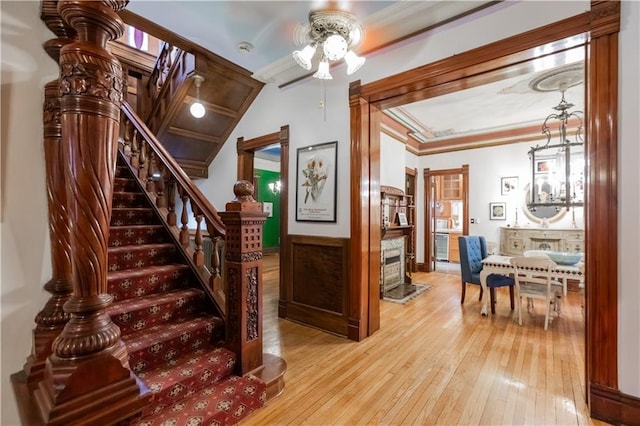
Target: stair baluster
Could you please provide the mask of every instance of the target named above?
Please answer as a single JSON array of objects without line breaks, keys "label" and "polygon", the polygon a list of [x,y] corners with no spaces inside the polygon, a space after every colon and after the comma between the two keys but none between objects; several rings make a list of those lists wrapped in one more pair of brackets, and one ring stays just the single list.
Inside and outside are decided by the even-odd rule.
[{"label": "stair baluster", "polygon": [[183,187],[179,186],[178,188],[182,204],[181,220],[180,239],[181,244],[185,247],[189,245],[190,236],[188,226],[188,208],[189,196]]},{"label": "stair baluster", "polygon": [[194,241],[195,243],[195,252],[193,256],[193,261],[197,267],[202,267],[204,264],[203,241],[202,231],[201,227],[201,223],[203,219],[203,215],[195,213],[196,225],[196,229]]},{"label": "stair baluster", "polygon": [[138,177],[142,182],[146,182],[147,177],[148,173],[148,161],[147,148],[148,146],[145,141],[141,141],[139,158]]},{"label": "stair baluster", "polygon": [[161,165],[155,162],[156,169],[157,171],[157,175],[154,180],[155,184],[156,196],[157,194],[156,202],[156,206],[161,209],[167,207],[167,201],[164,193],[165,185],[164,170]]},{"label": "stair baluster", "polygon": [[136,129],[133,129],[131,140],[131,148],[130,163],[133,168],[138,169],[139,167],[139,159],[140,151],[138,137],[138,133]]},{"label": "stair baluster", "polygon": [[155,166],[155,155],[152,150],[148,155],[147,159],[146,176],[146,191],[151,194],[155,194],[155,182],[154,180],[156,176],[157,170]]}]

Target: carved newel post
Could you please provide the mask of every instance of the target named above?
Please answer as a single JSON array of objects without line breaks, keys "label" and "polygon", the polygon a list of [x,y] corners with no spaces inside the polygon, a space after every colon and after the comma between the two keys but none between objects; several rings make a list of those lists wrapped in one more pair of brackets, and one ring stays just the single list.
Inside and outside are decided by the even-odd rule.
[{"label": "carved newel post", "polygon": [[129,369],[127,350],[120,336],[120,330],[112,321],[106,310],[113,298],[107,294],[107,253],[122,95],[122,69],[117,59],[106,49],[108,41],[118,38],[124,32],[124,25],[116,12],[125,7],[126,1],[111,0],[97,1],[59,0],[58,13],[79,34],[76,41],[63,47],[60,53],[60,107],[68,210],[71,227],[70,238],[73,292],[71,298],[63,305],[70,319],[51,347],[53,352],[47,359],[44,378],[36,392],[40,413],[46,424],[112,424],[129,418],[142,410],[145,403],[135,377]]},{"label": "carved newel post", "polygon": [[[43,135],[47,190],[52,272],[52,278],[44,285],[44,289],[52,295],[35,319],[36,327],[33,331],[32,351],[24,366],[27,382],[32,385],[41,380],[43,376],[46,358],[50,355],[52,342],[60,333],[70,317],[63,309],[63,305],[69,298],[72,292],[72,272],[69,241],[70,235],[69,217],[67,207],[66,188],[63,157],[60,113],[59,80],[55,79],[45,85],[43,112]],[[58,37],[47,41],[42,45],[51,58],[58,62],[61,47],[74,41],[75,31],[65,24],[57,11],[57,2],[53,0],[46,0],[41,2],[41,17],[47,26]]]},{"label": "carved newel post", "polygon": [[225,264],[228,288],[226,302],[227,346],[239,356],[239,373],[243,375],[257,370],[263,365],[262,342],[262,300],[263,296],[262,277],[262,226],[266,220],[267,213],[262,212],[262,204],[255,201],[252,196],[254,188],[250,182],[241,180],[234,185],[234,200],[226,204],[226,211],[219,213],[226,229],[226,253]]}]

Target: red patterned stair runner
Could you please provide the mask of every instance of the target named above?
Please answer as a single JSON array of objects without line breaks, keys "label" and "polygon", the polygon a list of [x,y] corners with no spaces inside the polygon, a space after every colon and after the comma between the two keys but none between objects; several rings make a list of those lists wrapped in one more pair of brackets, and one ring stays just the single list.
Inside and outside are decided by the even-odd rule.
[{"label": "red patterned stair runner", "polygon": [[123,339],[129,352],[131,368],[153,393],[152,401],[136,424],[141,425],[229,425],[237,423],[253,411],[263,406],[266,398],[266,384],[252,375],[240,377],[233,374],[237,359],[235,354],[222,347],[221,341],[224,336],[224,322],[214,314],[215,310],[172,238],[161,222],[126,165],[119,158],[115,182],[108,254],[109,265],[108,291],[115,299],[109,310],[113,321],[120,327]]}]

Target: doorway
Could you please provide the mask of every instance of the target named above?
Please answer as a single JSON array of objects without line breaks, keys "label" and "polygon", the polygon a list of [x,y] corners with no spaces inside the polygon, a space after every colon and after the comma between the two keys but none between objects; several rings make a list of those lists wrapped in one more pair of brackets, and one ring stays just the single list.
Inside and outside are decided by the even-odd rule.
[{"label": "doorway", "polygon": [[424,237],[424,272],[436,271],[450,273],[459,273],[459,252],[457,248],[457,236],[468,235],[469,223],[468,193],[469,183],[469,166],[464,164],[461,168],[434,170],[428,168],[424,170],[424,210],[425,214]]},{"label": "doorway", "polygon": [[[237,139],[238,167],[237,176],[239,180],[246,180],[255,184],[255,174],[256,152],[274,146],[279,147],[278,161],[280,165],[280,182],[278,194],[279,202],[279,213],[278,249],[279,257],[278,261],[279,271],[279,312],[283,303],[283,298],[286,293],[288,254],[288,217],[289,141],[289,125],[281,126],[280,131],[247,140],[242,137]],[[272,182],[265,182],[265,190],[272,191],[268,184],[273,182],[275,190],[276,181]]]},{"label": "doorway", "polygon": [[[376,249],[379,245],[379,224],[371,201],[379,190],[375,183],[379,173],[379,114],[383,108],[411,100],[433,97],[445,90],[452,91],[511,71],[526,58],[541,58],[550,53],[562,51],[569,38],[589,33],[585,67],[588,71],[586,105],[587,117],[587,146],[587,217],[585,224],[588,230],[585,254],[587,275],[590,283],[586,301],[586,383],[590,384],[587,394],[592,415],[609,419],[613,413],[610,407],[618,390],[617,301],[617,252],[618,208],[610,205],[610,194],[617,194],[617,125],[618,79],[617,40],[620,22],[620,6],[615,2],[592,2],[590,11],[496,42],[363,86],[358,81],[350,85],[351,134],[352,148],[351,196],[351,264],[364,265],[363,272],[355,272],[352,293],[364,303],[357,308],[365,315],[359,319],[364,326],[356,330],[360,340],[379,329],[379,305],[368,296],[376,289],[370,283],[379,281],[379,271],[376,267]],[[360,247],[370,247],[364,252]]]}]

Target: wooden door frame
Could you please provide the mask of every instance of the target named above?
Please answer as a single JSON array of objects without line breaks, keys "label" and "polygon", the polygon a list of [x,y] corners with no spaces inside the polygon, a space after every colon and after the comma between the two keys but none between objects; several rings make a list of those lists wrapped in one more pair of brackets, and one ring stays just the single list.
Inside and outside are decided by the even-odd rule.
[{"label": "wooden door frame", "polygon": [[[417,272],[417,219],[416,204],[417,200],[418,182],[417,178],[418,170],[414,168],[405,167],[405,195],[412,195],[412,202],[415,208],[411,209],[412,218],[411,222],[413,226],[411,233],[411,240],[412,244],[409,249],[413,255],[413,259],[410,262],[410,273]],[[407,182],[410,178],[413,188],[413,193],[409,194]]]},{"label": "wooden door frame", "polygon": [[238,180],[246,180],[254,183],[254,165],[255,151],[262,149],[275,144],[279,144],[281,149],[280,154],[281,184],[282,183],[280,194],[280,212],[279,216],[280,222],[279,269],[280,269],[279,280],[279,317],[283,305],[283,301],[286,300],[287,278],[289,274],[284,272],[288,271],[289,248],[288,239],[288,208],[289,156],[289,125],[280,127],[280,131],[265,135],[245,141],[243,137],[237,138],[237,153],[238,157],[237,176]]},{"label": "wooden door frame", "polygon": [[432,170],[429,168],[424,169],[423,173],[424,179],[424,227],[425,231],[424,244],[424,264],[426,266],[422,269],[426,272],[431,272],[432,259],[426,259],[431,252],[431,227],[432,223],[430,215],[431,191],[427,190],[430,181],[433,176],[455,175],[463,175],[462,197],[463,205],[463,216],[464,218],[462,231],[463,235],[468,235],[469,229],[469,165],[464,163],[460,168]]},{"label": "wooden door frame", "polygon": [[544,45],[554,52],[562,49],[556,41],[583,34],[589,34],[586,46],[586,106],[585,110],[587,171],[585,222],[585,265],[589,282],[586,291],[586,336],[585,364],[588,401],[592,417],[603,419],[614,419],[623,413],[618,386],[618,354],[617,303],[618,275],[617,258],[618,236],[618,205],[617,201],[618,149],[617,131],[618,123],[618,35],[620,27],[620,3],[616,1],[592,1],[590,11],[404,72],[364,85],[357,80],[349,85],[351,160],[350,199],[351,213],[351,233],[350,262],[354,270],[351,292],[353,301],[350,338],[364,339],[379,328],[380,316],[377,292],[380,278],[379,156],[379,114],[382,109],[436,96],[480,84],[511,66],[540,56],[538,47]]}]

